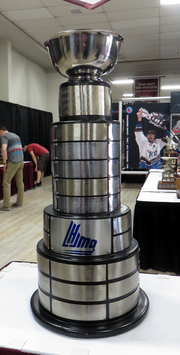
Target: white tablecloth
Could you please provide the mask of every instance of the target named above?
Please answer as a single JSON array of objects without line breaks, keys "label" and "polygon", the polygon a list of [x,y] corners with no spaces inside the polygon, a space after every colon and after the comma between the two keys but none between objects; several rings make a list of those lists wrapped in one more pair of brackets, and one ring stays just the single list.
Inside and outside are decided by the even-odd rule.
[{"label": "white tablecloth", "polygon": [[156,202],[163,202],[176,203],[180,203],[180,199],[177,198],[176,190],[172,190],[158,189],[158,182],[162,180],[162,176],[163,170],[152,170],[154,169],[150,170],[149,174],[142,188],[141,189],[139,194],[137,198],[137,201]]}]

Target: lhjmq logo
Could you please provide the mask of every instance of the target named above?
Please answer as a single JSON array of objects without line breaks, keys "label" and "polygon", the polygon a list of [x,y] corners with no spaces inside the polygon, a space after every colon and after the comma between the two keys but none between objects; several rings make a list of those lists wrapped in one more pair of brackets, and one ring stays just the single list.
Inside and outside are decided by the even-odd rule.
[{"label": "lhjmq logo", "polygon": [[[62,244],[62,248],[63,247],[67,248],[62,251],[65,252],[69,254],[78,255],[90,255],[95,251],[96,243],[97,245],[97,240],[89,238],[87,238],[83,236],[78,232],[81,225],[81,224],[76,225],[73,221],[71,221],[67,231],[66,235]],[[68,249],[70,248],[75,248],[72,250]]]}]

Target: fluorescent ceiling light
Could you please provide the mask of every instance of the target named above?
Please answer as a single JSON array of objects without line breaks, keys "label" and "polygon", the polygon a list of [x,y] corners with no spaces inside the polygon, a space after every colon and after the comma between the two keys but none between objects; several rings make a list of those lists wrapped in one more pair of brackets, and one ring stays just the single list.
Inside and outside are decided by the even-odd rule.
[{"label": "fluorescent ceiling light", "polygon": [[131,92],[131,94],[126,93],[128,94],[123,94],[123,97],[133,97],[134,96]]},{"label": "fluorescent ceiling light", "polygon": [[174,90],[179,89],[180,89],[180,85],[169,85],[165,86],[162,86],[161,89],[164,90],[171,90],[176,89]]},{"label": "fluorescent ceiling light", "polygon": [[170,96],[161,96],[159,97],[137,97],[129,98],[131,97],[127,98],[123,98],[122,102],[123,101],[129,101],[127,100],[134,101],[150,101],[165,100],[170,99]]},{"label": "fluorescent ceiling light", "polygon": [[160,0],[160,5],[167,5],[180,4],[180,0]]},{"label": "fluorescent ceiling light", "polygon": [[114,85],[119,84],[130,84],[134,83],[134,80],[132,79],[126,79],[124,80],[116,80],[112,81],[112,84],[116,84]]},{"label": "fluorescent ceiling light", "polygon": [[111,0],[64,0],[64,1],[77,5],[81,6],[88,9],[92,9],[91,10],[96,8],[104,4],[109,1]]}]

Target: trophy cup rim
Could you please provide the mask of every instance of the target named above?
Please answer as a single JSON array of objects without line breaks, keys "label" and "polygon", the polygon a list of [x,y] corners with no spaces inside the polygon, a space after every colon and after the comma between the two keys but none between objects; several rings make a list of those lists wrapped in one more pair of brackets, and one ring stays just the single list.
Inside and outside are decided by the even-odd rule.
[{"label": "trophy cup rim", "polygon": [[[84,68],[89,67],[94,68],[96,73],[99,75],[104,75],[110,73],[113,69],[117,62],[120,47],[123,43],[124,38],[120,35],[110,30],[92,29],[84,29],[80,29],[61,31],[48,39],[43,45],[48,49],[51,61],[53,66],[56,71],[68,79],[72,68]],[[87,51],[85,55],[83,45],[86,45]],[[87,43],[82,39],[86,37]],[[77,41],[79,41],[77,45]]]}]

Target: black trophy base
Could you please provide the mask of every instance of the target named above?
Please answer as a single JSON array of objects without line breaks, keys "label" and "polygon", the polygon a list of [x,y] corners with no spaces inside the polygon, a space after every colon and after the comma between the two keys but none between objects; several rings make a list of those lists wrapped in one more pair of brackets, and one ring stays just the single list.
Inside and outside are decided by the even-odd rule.
[{"label": "black trophy base", "polygon": [[46,311],[41,305],[39,301],[38,294],[38,290],[35,291],[31,298],[31,305],[32,311],[37,322],[41,325],[50,330],[61,334],[67,336],[79,338],[100,338],[114,336],[128,331],[132,329],[141,323],[145,317],[147,313],[149,306],[149,301],[147,296],[144,291],[140,287],[139,292],[139,300],[138,304],[134,310],[123,316],[119,317],[115,319],[104,321],[87,322],[67,320],[57,317]]}]

